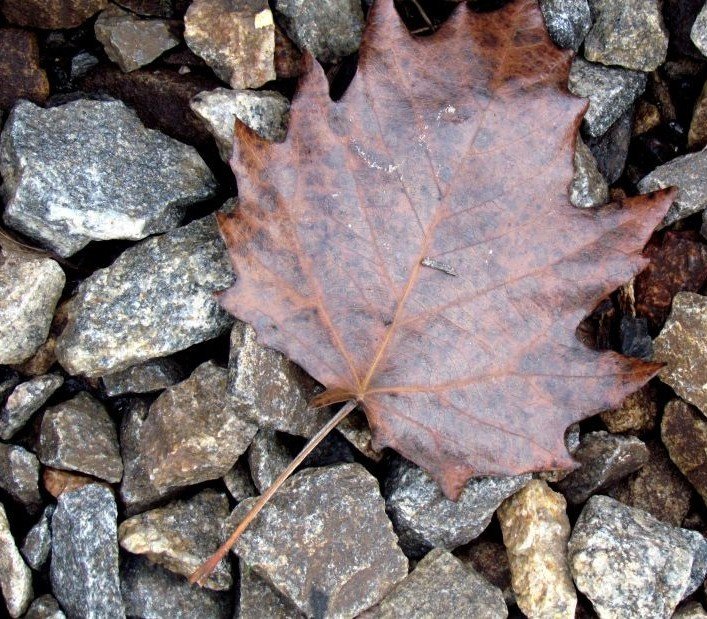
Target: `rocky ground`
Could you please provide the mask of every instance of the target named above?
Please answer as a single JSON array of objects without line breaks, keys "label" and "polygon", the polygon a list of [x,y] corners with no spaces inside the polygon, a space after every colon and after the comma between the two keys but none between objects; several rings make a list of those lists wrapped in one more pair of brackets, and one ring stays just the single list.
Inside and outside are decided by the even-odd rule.
[{"label": "rocky ground", "polygon": [[[707,85],[707,12],[701,0],[540,0],[555,43],[578,51],[568,88],[591,101],[577,146],[572,202],[580,208],[674,184],[679,196],[647,249],[648,269],[602,304],[578,331],[587,344],[667,363],[660,377],[615,409],[569,429],[566,443],[582,466],[572,473],[472,480],[454,504],[423,471],[391,453],[374,452],[363,418],[349,419],[312,454],[202,588],[188,585],[185,578],[212,552],[252,502],[328,417],[307,407],[318,386],[279,354],[259,346],[250,327],[234,323],[216,304],[211,293],[231,284],[232,275],[213,213],[230,208],[237,189],[227,165],[234,115],[267,139],[282,140],[303,47],[325,64],[335,96],[351,78],[368,3],[347,0],[6,0],[0,3],[0,167],[3,213],[0,265],[0,585],[10,617],[276,618],[295,617],[706,617],[704,582],[707,571],[707,222]],[[424,36],[443,20],[455,2],[405,0],[398,6],[412,31]]]}]

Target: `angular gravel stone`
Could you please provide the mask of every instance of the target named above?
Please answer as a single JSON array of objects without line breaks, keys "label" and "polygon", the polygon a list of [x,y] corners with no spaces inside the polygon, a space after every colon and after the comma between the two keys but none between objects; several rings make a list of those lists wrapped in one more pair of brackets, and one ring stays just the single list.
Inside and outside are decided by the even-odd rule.
[{"label": "angular gravel stone", "polygon": [[171,359],[167,358],[158,358],[128,368],[120,372],[103,376],[101,380],[107,396],[113,397],[130,393],[147,393],[160,390],[173,385],[184,379],[184,373],[180,365]]},{"label": "angular gravel stone", "polygon": [[560,494],[552,491],[544,481],[532,480],[522,489],[502,504],[497,511],[509,560],[513,586],[518,606],[528,617],[559,617],[574,618],[577,600],[566,557],[570,526],[566,511],[566,502]]},{"label": "angular gravel stone", "polygon": [[213,69],[217,76],[235,88],[256,88],[276,78],[274,63],[275,41],[275,29],[272,13],[266,0],[193,0],[184,18],[185,26],[184,38],[190,49],[204,60]]},{"label": "angular gravel stone", "polygon": [[[183,576],[190,576],[220,545],[222,526],[229,513],[228,501],[225,495],[212,490],[205,490],[190,499],[183,501],[175,501],[165,506],[132,517],[122,522],[118,530],[119,541],[122,548],[133,554],[145,555],[149,560]],[[231,588],[230,560],[225,558],[203,584],[206,588],[226,591]]]},{"label": "angular gravel stone", "polygon": [[408,461],[401,458],[396,460],[392,465],[384,486],[387,511],[393,522],[402,547],[406,554],[417,557],[421,556],[434,547],[450,550],[467,543],[481,534],[488,525],[495,511],[502,501],[524,487],[531,479],[530,475],[511,477],[489,477],[472,479],[467,485],[457,502],[451,501],[444,496],[437,483],[425,472]]},{"label": "angular gravel stone", "polygon": [[261,493],[269,487],[292,460],[292,456],[286,446],[274,431],[267,430],[259,430],[252,442],[248,451],[248,461],[250,473],[257,490]]},{"label": "angular gravel stone", "polygon": [[22,555],[29,566],[36,571],[39,571],[44,565],[49,557],[51,549],[51,519],[55,510],[55,505],[49,505],[45,509],[42,515],[38,521],[30,530],[25,537],[21,547],[21,551]]},{"label": "angular gravel stone", "polygon": [[658,167],[649,174],[638,183],[639,192],[645,193],[672,186],[677,187],[679,191],[676,199],[663,220],[663,225],[667,226],[681,219],[703,210],[707,207],[707,149],[695,153],[691,153],[674,159]]},{"label": "angular gravel stone", "polygon": [[64,378],[57,374],[49,374],[36,377],[17,386],[12,392],[6,401],[0,412],[0,438],[7,441],[19,430],[23,427],[30,418],[64,382]]},{"label": "angular gravel stone", "polygon": [[222,158],[226,161],[230,159],[233,143],[236,118],[265,139],[277,142],[283,142],[286,136],[289,117],[289,102],[282,94],[272,91],[230,90],[223,87],[214,90],[201,92],[194,97],[190,104],[191,109],[205,122],[210,133],[214,136]]},{"label": "angular gravel stone", "polygon": [[24,562],[18,550],[11,532],[4,506],[0,502],[0,586],[9,616],[13,618],[19,617],[24,613],[33,597],[32,580],[31,570]]},{"label": "angular gravel stone", "polygon": [[40,65],[40,55],[36,34],[19,29],[7,28],[0,28],[0,83],[4,84],[0,92],[0,111],[9,111],[18,99],[27,99],[37,103],[43,103],[49,95],[49,83],[45,72]]},{"label": "angular gravel stone", "polygon": [[590,102],[583,123],[584,128],[591,137],[598,137],[604,134],[622,115],[645,89],[647,82],[646,74],[617,67],[607,67],[600,64],[590,63],[580,57],[576,57],[572,65],[569,78],[569,88],[575,95],[588,98]]},{"label": "angular gravel stone", "polygon": [[507,551],[503,544],[478,538],[470,544],[455,551],[455,555],[466,565],[471,567],[493,585],[501,590],[507,605],[511,606],[516,604],[511,582],[511,575]]},{"label": "angular gravel stone", "polygon": [[57,601],[51,594],[46,594],[41,596],[33,601],[23,619],[66,619],[66,616],[59,606]]},{"label": "angular gravel stone", "polygon": [[65,276],[60,266],[53,260],[30,255],[0,248],[0,364],[17,364],[29,359],[47,339],[55,307],[65,284]]},{"label": "angular gravel stone", "polygon": [[649,453],[645,444],[637,438],[613,435],[603,431],[588,433],[582,440],[578,449],[573,452],[573,457],[581,464],[580,468],[571,472],[558,484],[558,488],[571,504],[582,504],[593,494],[609,486],[639,469],[648,461]]},{"label": "angular gravel stone", "polygon": [[621,176],[626,165],[632,132],[634,111],[632,104],[606,131],[603,135],[593,138],[588,138],[586,143],[594,158],[599,171],[608,184],[616,182]]},{"label": "angular gravel stone", "polygon": [[[408,562],[399,547],[391,525],[384,512],[384,506],[376,479],[357,463],[305,470],[289,479],[237,542],[235,549],[242,561],[289,599],[303,613],[320,617],[352,617],[381,600],[393,586],[407,575]],[[240,520],[255,499],[248,499],[239,505],[231,516],[233,523]]]},{"label": "angular gravel stone", "polygon": [[601,419],[611,433],[633,432],[638,433],[652,431],[656,426],[656,422],[659,413],[657,399],[657,395],[651,386],[647,386],[627,397],[617,410],[605,411],[600,414]]},{"label": "angular gravel stone", "polygon": [[704,6],[698,15],[691,30],[690,37],[692,41],[704,56],[707,56],[707,6]]},{"label": "angular gravel stone", "polygon": [[168,22],[163,20],[151,20],[141,19],[132,13],[113,6],[101,13],[95,23],[94,28],[96,37],[103,46],[107,56],[114,62],[118,64],[123,71],[130,72],[150,63],[168,50],[179,44],[179,39],[171,33]]},{"label": "angular gravel stone", "polygon": [[83,281],[70,305],[68,322],[57,343],[57,358],[69,373],[97,376],[119,371],[146,360],[170,354],[215,337],[227,331],[233,320],[219,306],[212,293],[232,285],[233,276],[223,242],[220,238],[214,216],[208,216],[164,235],[146,240],[127,250],[108,268],[99,270]]},{"label": "angular gravel stone", "polygon": [[12,499],[21,505],[31,514],[37,513],[41,509],[42,501],[39,491],[39,462],[34,454],[18,446],[0,443],[0,489],[4,490]]},{"label": "angular gravel stone", "polygon": [[26,101],[19,102],[11,113],[0,137],[0,172],[4,180],[3,191],[7,204],[3,217],[7,225],[37,240],[62,256],[69,256],[86,246],[92,240],[137,239],[175,228],[184,216],[187,206],[215,195],[216,182],[211,172],[194,148],[143,126],[135,112],[119,101],[78,100],[46,110]]},{"label": "angular gravel stone", "polygon": [[90,476],[49,467],[44,467],[42,478],[43,485],[46,491],[56,499],[63,494],[69,492],[82,488],[87,485],[98,484],[110,489],[112,487],[106,482],[102,482]]},{"label": "angular gravel stone", "polygon": [[660,522],[641,510],[630,508],[606,496],[596,495],[589,499],[576,524],[568,545],[570,567],[576,586],[589,598],[600,617],[633,618],[669,617],[679,602],[701,584],[707,569],[707,541],[697,532],[671,527]]},{"label": "angular gravel stone", "polygon": [[690,150],[703,149],[707,144],[707,82],[706,82],[695,104],[688,134],[688,147]]},{"label": "angular gravel stone", "polygon": [[598,15],[591,30],[585,38],[584,55],[588,60],[609,65],[618,65],[631,69],[649,72],[655,70],[665,61],[668,48],[668,33],[664,25],[661,12],[662,4],[659,0],[624,0],[620,2],[602,0],[596,3]]},{"label": "angular gravel stone", "polygon": [[304,615],[289,601],[241,561],[240,566],[240,582],[238,610],[237,618],[242,619],[261,619],[265,617],[269,619],[304,619]]},{"label": "angular gravel stone", "polygon": [[255,486],[250,474],[249,468],[241,457],[223,478],[224,484],[234,500],[238,502],[258,494],[258,490]]},{"label": "angular gravel stone", "polygon": [[120,567],[122,592],[126,615],[143,619],[231,619],[233,615],[233,594],[219,592],[189,584],[186,578],[177,575],[139,556],[128,555],[121,559]]},{"label": "angular gravel stone", "polygon": [[675,294],[671,313],[663,329],[654,342],[654,359],[667,365],[660,372],[661,380],[672,387],[679,396],[698,407],[707,416],[707,337],[707,296],[686,292]]},{"label": "angular gravel stone", "polygon": [[360,2],[356,0],[276,0],[274,6],[275,10],[280,18],[279,22],[284,28],[288,36],[299,48],[307,50],[323,62],[333,62],[343,56],[355,53],[359,48],[364,25],[364,18]]},{"label": "angular gravel stone", "polygon": [[359,616],[363,619],[408,619],[412,617],[468,617],[488,619],[504,619],[509,615],[501,591],[492,585],[472,569],[463,565],[461,561],[443,549],[434,549],[423,558],[406,578],[396,585],[381,603]]},{"label": "angular gravel stone", "polygon": [[71,492],[66,492],[59,497],[57,509],[52,518],[52,554],[50,566],[50,575],[53,592],[69,617],[98,617],[123,618],[124,613],[119,581],[118,551],[116,522],[117,508],[112,492],[100,484],[91,484]]},{"label": "angular gravel stone", "polygon": [[35,28],[48,29],[58,29],[75,28],[107,6],[109,0],[4,0],[0,5],[0,11],[7,21],[13,24]]},{"label": "angular gravel stone", "polygon": [[540,5],[550,37],[560,47],[578,50],[585,37],[592,25],[590,10],[587,0],[541,0]]},{"label": "angular gravel stone", "polygon": [[597,167],[597,163],[592,153],[579,136],[577,139],[574,160],[575,175],[570,190],[570,202],[575,206],[581,208],[587,208],[599,206],[605,204],[609,197],[608,184]]},{"label": "angular gravel stone", "polygon": [[86,392],[81,392],[71,400],[46,410],[42,421],[38,454],[40,460],[44,465],[83,473],[115,483],[120,481],[123,473],[123,467],[119,449],[116,426],[101,403]]},{"label": "angular gravel stone", "polygon": [[701,604],[697,602],[689,602],[674,613],[671,619],[707,619],[707,613]]}]

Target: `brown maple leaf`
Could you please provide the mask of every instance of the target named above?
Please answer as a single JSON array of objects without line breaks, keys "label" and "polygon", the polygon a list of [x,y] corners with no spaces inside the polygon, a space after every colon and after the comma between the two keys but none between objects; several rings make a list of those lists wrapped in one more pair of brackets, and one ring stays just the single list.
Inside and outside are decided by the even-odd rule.
[{"label": "brown maple leaf", "polygon": [[476,13],[463,6],[431,37],[415,38],[405,29],[390,0],[376,1],[360,49],[359,69],[341,101],[332,102],[322,67],[310,60],[292,105],[290,131],[285,143],[266,142],[238,123],[232,165],[239,184],[239,207],[220,221],[238,280],[222,297],[224,308],[255,327],[260,342],[281,351],[328,388],[320,402],[358,401],[365,410],[377,449],[389,446],[427,470],[450,498],[457,498],[466,481],[473,475],[504,475],[574,466],[563,440],[567,425],[616,405],[655,374],[660,366],[586,348],[574,336],[577,325],[599,300],[643,268],[642,247],[673,201],[671,190],[634,198],[597,211],[574,208],[567,199],[573,175],[573,145],[586,104],[566,89],[571,54],[555,47],[548,38],[536,0],[518,0],[493,13]]}]

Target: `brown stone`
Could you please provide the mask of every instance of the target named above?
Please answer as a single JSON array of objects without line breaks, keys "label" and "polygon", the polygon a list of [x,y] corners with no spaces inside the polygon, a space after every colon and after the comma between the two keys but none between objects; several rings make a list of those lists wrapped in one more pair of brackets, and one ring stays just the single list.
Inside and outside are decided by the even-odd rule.
[{"label": "brown stone", "polygon": [[648,432],[654,429],[656,425],[658,414],[657,394],[652,386],[648,385],[626,398],[619,408],[601,413],[601,419],[611,433],[639,433]]},{"label": "brown stone", "polygon": [[0,11],[7,21],[13,24],[22,26],[45,29],[63,29],[77,27],[108,5],[108,0],[3,0],[0,4]]},{"label": "brown stone", "polygon": [[515,595],[512,588],[511,575],[507,552],[503,544],[485,539],[478,539],[465,546],[456,550],[454,554],[464,563],[469,565],[488,580],[492,584],[502,591],[505,601],[509,606],[515,604]]},{"label": "brown stone", "polygon": [[705,84],[696,102],[693,113],[688,135],[688,148],[695,150],[700,149],[707,145],[707,81]]},{"label": "brown stone", "polygon": [[0,82],[2,86],[0,90],[0,110],[9,111],[16,101],[21,98],[30,100],[37,103],[43,103],[49,95],[49,84],[46,74],[39,64],[39,49],[36,34],[18,29],[10,28],[0,28]]},{"label": "brown stone", "polygon": [[89,484],[100,483],[107,487],[111,487],[107,484],[99,481],[92,477],[85,475],[62,470],[45,467],[43,473],[42,477],[44,488],[53,496],[57,498],[62,494],[66,492],[71,492]]},{"label": "brown stone", "polygon": [[633,130],[633,135],[640,135],[648,132],[660,125],[661,121],[660,111],[657,106],[642,99],[637,102],[635,110]]},{"label": "brown stone", "polygon": [[293,78],[299,76],[301,71],[302,55],[300,51],[281,29],[276,24],[275,29],[275,51],[274,60],[276,76],[280,79]]}]

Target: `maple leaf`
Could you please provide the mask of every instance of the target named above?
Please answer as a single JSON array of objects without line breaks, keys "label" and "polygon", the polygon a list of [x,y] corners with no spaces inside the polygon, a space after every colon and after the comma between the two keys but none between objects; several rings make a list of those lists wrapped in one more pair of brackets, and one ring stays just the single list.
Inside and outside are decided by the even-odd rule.
[{"label": "maple leaf", "polygon": [[518,0],[493,13],[478,13],[461,6],[433,37],[410,36],[390,0],[378,0],[372,9],[361,47],[357,73],[341,101],[331,101],[323,69],[311,59],[292,104],[289,135],[284,143],[266,142],[239,122],[231,164],[238,180],[239,207],[220,221],[238,280],[220,299],[225,308],[254,327],[261,343],[281,351],[327,388],[320,402],[358,401],[366,413],[377,449],[389,446],[430,472],[450,498],[456,498],[470,477],[573,467],[563,439],[568,424],[617,405],[654,375],[660,366],[586,348],[574,335],[579,322],[602,298],[646,266],[640,251],[674,199],[670,190],[630,199],[597,211],[574,208],[568,201],[575,137],[587,103],[566,90],[571,55],[551,44],[536,0]]}]

